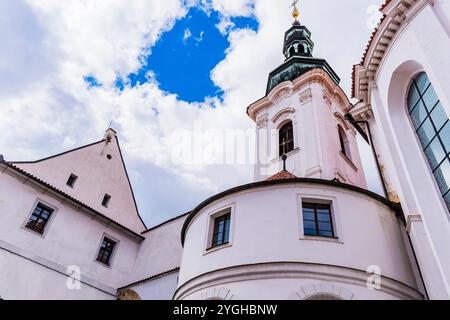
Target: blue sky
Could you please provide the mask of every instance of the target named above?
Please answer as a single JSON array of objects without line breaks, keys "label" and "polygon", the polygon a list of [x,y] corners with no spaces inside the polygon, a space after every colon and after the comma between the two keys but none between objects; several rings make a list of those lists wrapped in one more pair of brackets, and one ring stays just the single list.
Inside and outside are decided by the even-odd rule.
[{"label": "blue sky", "polygon": [[[203,102],[207,96],[221,98],[223,91],[213,83],[210,73],[219,62],[225,59],[226,51],[230,44],[228,38],[229,32],[238,29],[249,29],[257,32],[259,24],[255,16],[242,16],[230,17],[230,26],[225,34],[219,30],[218,25],[221,21],[221,13],[214,10],[206,10],[200,7],[192,7],[186,16],[176,22],[172,29],[164,33],[153,47],[147,49],[148,54],[141,57],[143,65],[140,69],[128,75],[125,80],[119,76],[115,84],[119,90],[123,90],[126,84],[132,87],[144,84],[154,77],[163,91],[176,94],[179,99],[188,102]],[[89,88],[102,86],[95,77],[87,74],[84,78]]]},{"label": "blue sky", "polygon": [[[247,106],[264,95],[268,74],[284,61],[282,50],[283,34],[292,24],[290,0],[131,0],[115,1],[113,6],[110,0],[82,1],[64,1],[56,0],[34,1],[24,0],[0,1],[0,104],[2,108],[0,115],[0,152],[8,160],[36,160],[97,141],[102,137],[111,120],[117,132],[140,210],[147,224],[151,226],[190,210],[207,198],[220,191],[253,181],[253,168],[251,164],[180,165],[171,161],[172,135],[179,128],[192,132],[196,124],[223,132],[230,129],[254,130],[254,124],[245,113]],[[300,20],[312,31],[316,56],[325,58],[342,79],[342,87],[349,95],[351,84],[351,66],[359,61],[372,31],[367,25],[373,12],[384,0],[301,0]],[[361,152],[371,155],[369,149]]]}]

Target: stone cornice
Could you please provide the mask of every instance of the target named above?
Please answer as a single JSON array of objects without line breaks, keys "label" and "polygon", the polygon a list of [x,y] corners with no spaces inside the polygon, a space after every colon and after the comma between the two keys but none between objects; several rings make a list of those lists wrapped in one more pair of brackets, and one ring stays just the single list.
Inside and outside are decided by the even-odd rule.
[{"label": "stone cornice", "polygon": [[353,81],[352,96],[361,100],[367,104],[369,99],[370,83],[375,80],[380,66],[394,39],[400,32],[423,7],[428,4],[432,0],[395,0],[389,2],[382,7],[383,18],[378,27],[373,33],[370,39],[360,64],[354,66],[353,73]]},{"label": "stone cornice", "polygon": [[281,93],[287,90],[291,92],[296,92],[304,86],[313,83],[318,83],[324,86],[332,96],[344,106],[344,110],[350,108],[351,104],[348,98],[340,86],[336,84],[326,72],[320,69],[314,69],[291,81],[284,81],[273,88],[269,94],[250,105],[247,109],[247,113],[252,120],[255,121],[258,113],[270,107],[274,104]]}]

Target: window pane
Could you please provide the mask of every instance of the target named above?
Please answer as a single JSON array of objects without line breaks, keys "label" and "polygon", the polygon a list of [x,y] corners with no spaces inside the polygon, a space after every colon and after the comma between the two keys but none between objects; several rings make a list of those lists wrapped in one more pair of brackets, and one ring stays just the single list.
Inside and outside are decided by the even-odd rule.
[{"label": "window pane", "polygon": [[319,213],[318,216],[318,221],[323,222],[329,222],[331,221],[330,216],[328,213],[324,214]]},{"label": "window pane", "polygon": [[447,115],[444,110],[441,104],[439,103],[434,109],[431,114],[431,117],[433,122],[435,126],[437,131],[439,131],[446,122],[448,119]]},{"label": "window pane", "polygon": [[425,107],[421,100],[413,110],[411,114],[411,118],[416,129],[421,125],[426,118],[428,114],[428,112]]},{"label": "window pane", "polygon": [[443,162],[435,172],[435,176],[442,194],[444,194],[449,191],[450,185],[450,162],[447,158],[447,160]]},{"label": "window pane", "polygon": [[431,123],[430,119],[427,119],[417,132],[423,147],[426,147],[432,140],[436,134],[436,133]]},{"label": "window pane", "polygon": [[321,222],[319,222],[319,230],[330,231],[332,231],[332,228],[331,223]]},{"label": "window pane", "polygon": [[416,85],[420,92],[423,94],[427,88],[430,84],[430,82],[426,73],[424,72],[423,72],[417,76],[415,80]]},{"label": "window pane", "polygon": [[423,100],[428,110],[431,111],[434,106],[436,105],[439,100],[434,90],[433,86],[429,86],[427,90],[423,96]]},{"label": "window pane", "polygon": [[440,132],[439,135],[443,143],[447,153],[450,152],[450,122],[447,122],[447,123],[444,127]]},{"label": "window pane", "polygon": [[308,212],[304,212],[303,214],[303,218],[306,220],[314,221],[315,220],[314,213]]},{"label": "window pane", "polygon": [[304,228],[307,229],[316,229],[316,226],[314,221],[304,221]]},{"label": "window pane", "polygon": [[425,151],[426,156],[432,168],[432,170],[436,169],[436,168],[442,161],[445,158],[446,154],[439,139],[436,137],[433,141],[427,148]]},{"label": "window pane", "polygon": [[303,205],[303,212],[312,213],[314,213],[314,208],[308,208]]},{"label": "window pane", "polygon": [[444,200],[446,204],[448,209],[450,210],[450,192],[448,193],[444,196]]},{"label": "window pane", "polygon": [[333,237],[333,233],[329,231],[319,231],[319,235],[325,237]]},{"label": "window pane", "polygon": [[411,111],[416,105],[420,97],[420,96],[414,84],[412,84],[411,87],[408,98],[408,110]]},{"label": "window pane", "polygon": [[314,211],[315,205],[313,204],[307,203],[303,203],[302,206],[304,210],[308,209]]},{"label": "window pane", "polygon": [[305,229],[304,232],[305,235],[309,235],[313,236],[317,235],[317,231],[314,229]]}]

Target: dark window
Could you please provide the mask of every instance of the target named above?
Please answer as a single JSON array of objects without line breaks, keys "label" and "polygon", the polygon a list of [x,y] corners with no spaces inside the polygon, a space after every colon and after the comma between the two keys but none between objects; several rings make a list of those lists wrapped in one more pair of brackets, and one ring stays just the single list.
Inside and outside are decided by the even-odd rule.
[{"label": "dark window", "polygon": [[112,256],[114,249],[117,244],[118,243],[114,241],[107,237],[104,238],[97,257],[97,261],[98,261],[106,265],[110,266]]},{"label": "dark window", "polygon": [[287,122],[279,131],[279,152],[280,156],[284,154],[286,154],[294,150],[294,140],[293,127],[292,122]]},{"label": "dark window", "polygon": [[348,139],[346,134],[344,130],[340,125],[338,128],[341,152],[349,159],[351,159],[350,149]]},{"label": "dark window", "polygon": [[331,212],[331,205],[325,204],[303,203],[303,212],[304,234],[310,236],[335,237]]},{"label": "dark window", "polygon": [[450,210],[450,121],[426,73],[422,72],[418,76],[414,78],[409,91],[407,99],[408,110],[413,124],[427,159],[430,165],[431,170],[434,175],[440,190],[448,209]]},{"label": "dark window", "polygon": [[111,196],[107,194],[105,194],[105,195],[102,202],[102,206],[106,207],[107,208],[108,208],[111,198]]},{"label": "dark window", "polygon": [[231,213],[230,213],[217,217],[214,221],[214,225],[212,241],[211,247],[213,248],[224,244],[229,244],[230,229],[231,217]]},{"label": "dark window", "polygon": [[54,210],[40,203],[38,203],[38,204],[30,217],[30,218],[27,224],[26,223],[26,228],[32,230],[41,234],[43,234],[46,226]]},{"label": "dark window", "polygon": [[70,187],[73,188],[78,178],[76,175],[72,174],[71,174],[66,184]]},{"label": "dark window", "polygon": [[295,54],[295,48],[293,47],[291,47],[289,51],[291,57],[292,56]]}]

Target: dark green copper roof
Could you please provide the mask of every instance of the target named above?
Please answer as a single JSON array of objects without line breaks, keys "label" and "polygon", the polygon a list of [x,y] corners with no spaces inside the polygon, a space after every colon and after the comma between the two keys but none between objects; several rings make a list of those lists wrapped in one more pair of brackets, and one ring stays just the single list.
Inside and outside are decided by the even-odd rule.
[{"label": "dark green copper roof", "polygon": [[328,63],[323,59],[313,57],[314,42],[311,39],[311,33],[307,27],[302,25],[297,20],[285,34],[284,38],[283,53],[285,55],[286,59],[284,63],[276,69],[270,73],[267,86],[266,95],[276,86],[280,83],[286,81],[291,81],[299,77],[309,71],[318,68],[324,70],[333,80],[338,86],[340,82],[340,79]]},{"label": "dark green copper roof", "polygon": [[316,58],[310,57],[305,57],[295,56],[286,61],[286,62],[270,73],[267,86],[266,95],[270,93],[273,88],[282,82],[287,81],[292,81],[297,78],[309,71],[318,68],[324,70],[333,80],[338,86],[340,82],[340,79],[336,73],[331,67],[325,59]]}]

